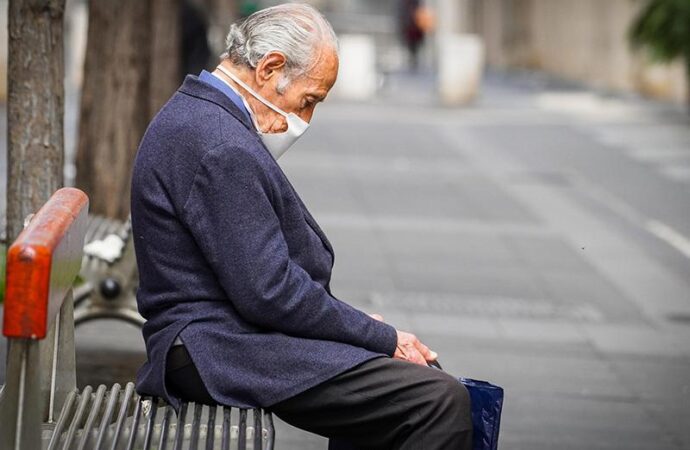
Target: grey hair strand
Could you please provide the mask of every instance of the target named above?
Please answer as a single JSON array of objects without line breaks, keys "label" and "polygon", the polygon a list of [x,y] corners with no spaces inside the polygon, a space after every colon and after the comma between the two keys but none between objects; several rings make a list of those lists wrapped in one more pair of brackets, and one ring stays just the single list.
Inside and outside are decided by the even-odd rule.
[{"label": "grey hair strand", "polygon": [[226,48],[221,58],[230,60],[233,64],[255,69],[260,61],[270,52],[281,52],[286,58],[286,68],[290,78],[302,75],[309,69],[314,60],[316,47],[328,43],[337,52],[337,38],[330,24],[314,7],[305,4],[289,3],[260,10],[239,22],[232,24],[226,39]]}]

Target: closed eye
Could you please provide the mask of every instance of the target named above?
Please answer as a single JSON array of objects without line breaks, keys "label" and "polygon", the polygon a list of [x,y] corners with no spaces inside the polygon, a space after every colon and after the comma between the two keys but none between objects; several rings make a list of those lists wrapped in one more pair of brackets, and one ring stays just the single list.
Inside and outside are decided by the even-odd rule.
[{"label": "closed eye", "polygon": [[321,96],[316,96],[310,95],[306,97],[304,102],[303,103],[303,108],[305,108],[316,104],[324,101],[325,98]]},{"label": "closed eye", "polygon": [[317,103],[313,100],[307,100],[303,102],[301,108],[303,110],[311,107],[315,105]]}]

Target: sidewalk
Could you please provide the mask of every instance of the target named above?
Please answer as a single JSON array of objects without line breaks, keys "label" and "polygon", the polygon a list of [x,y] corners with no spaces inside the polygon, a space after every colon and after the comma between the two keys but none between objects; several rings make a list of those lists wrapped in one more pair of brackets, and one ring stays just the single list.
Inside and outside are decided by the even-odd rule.
[{"label": "sidewalk", "polygon": [[[334,245],[336,253],[333,293],[367,311],[380,313],[394,326],[417,333],[438,354],[448,373],[492,380],[507,389],[501,441],[503,449],[690,449],[690,254],[686,245],[690,230],[690,170],[690,130],[688,118],[670,107],[631,98],[604,97],[547,79],[492,75],[477,106],[462,110],[435,107],[428,79],[393,78],[381,99],[369,105],[328,103],[319,108],[309,133],[280,162]],[[280,427],[281,440],[290,437],[290,449],[323,448],[322,440]]]}]

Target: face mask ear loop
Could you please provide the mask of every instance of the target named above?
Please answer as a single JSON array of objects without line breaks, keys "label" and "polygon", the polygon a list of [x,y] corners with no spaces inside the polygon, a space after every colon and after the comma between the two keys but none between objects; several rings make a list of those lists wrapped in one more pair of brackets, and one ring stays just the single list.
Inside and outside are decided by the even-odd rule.
[{"label": "face mask ear loop", "polygon": [[226,69],[221,65],[216,67],[227,76],[237,83],[265,105],[277,113],[287,118],[288,114],[280,109],[264,98],[256,92],[239,78]]},{"label": "face mask ear loop", "polygon": [[[237,89],[224,79],[221,77],[216,77],[220,80],[234,91],[240,98],[249,114],[252,123],[256,131],[261,134],[263,133],[260,127],[253,111],[244,97],[237,90]],[[217,68],[234,80],[234,78],[219,65]]]}]

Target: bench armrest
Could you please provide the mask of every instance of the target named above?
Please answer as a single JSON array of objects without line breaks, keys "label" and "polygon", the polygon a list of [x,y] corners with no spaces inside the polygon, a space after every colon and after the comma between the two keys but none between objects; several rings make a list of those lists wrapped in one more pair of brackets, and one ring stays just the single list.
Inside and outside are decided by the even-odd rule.
[{"label": "bench armrest", "polygon": [[3,335],[12,338],[43,339],[61,307],[64,299],[80,270],[87,220],[88,198],[82,191],[72,188],[62,188],[55,192],[48,202],[38,211],[8,250],[6,265],[7,269],[3,329]]}]

